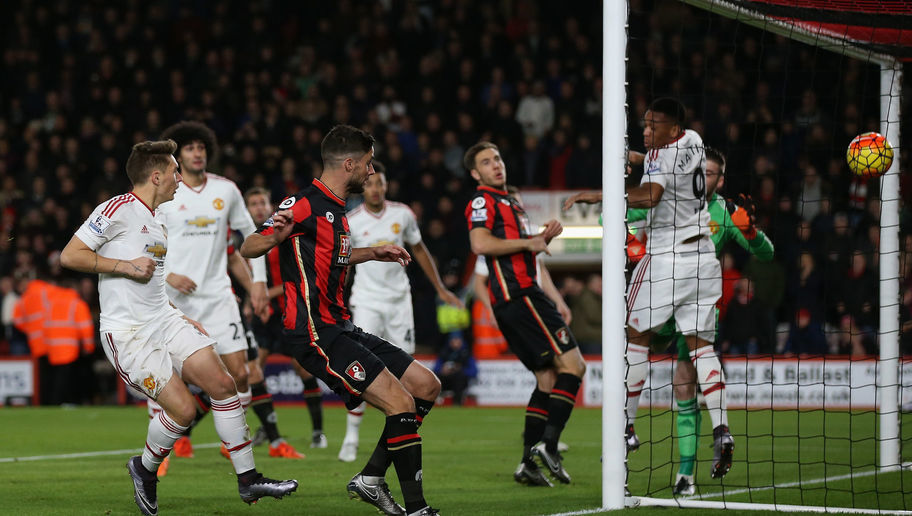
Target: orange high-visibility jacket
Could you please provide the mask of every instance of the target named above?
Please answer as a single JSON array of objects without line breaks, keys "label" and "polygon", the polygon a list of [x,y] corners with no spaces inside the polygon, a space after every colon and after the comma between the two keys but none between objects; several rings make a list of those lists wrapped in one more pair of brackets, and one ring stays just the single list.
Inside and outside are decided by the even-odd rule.
[{"label": "orange high-visibility jacket", "polygon": [[475,358],[499,358],[508,348],[507,342],[501,332],[495,325],[492,315],[481,302],[476,299],[472,306],[473,354]]},{"label": "orange high-visibility jacket", "polygon": [[[60,365],[74,362],[80,356],[80,343],[85,353],[92,353],[94,349],[94,326],[88,305],[83,301],[75,290],[55,286],[44,282],[32,281],[16,308],[21,310],[24,327],[16,326],[29,335],[29,342],[34,358],[46,354],[50,365]],[[35,283],[39,283],[31,294],[27,296]],[[34,334],[35,346],[32,346]]]},{"label": "orange high-visibility jacket", "polygon": [[43,340],[43,322],[45,311],[45,305],[43,301],[46,297],[46,291],[54,287],[49,283],[38,280],[31,280],[20,298],[14,307],[13,316],[13,323],[16,328],[26,334],[32,358],[38,358],[47,355],[47,347]]}]

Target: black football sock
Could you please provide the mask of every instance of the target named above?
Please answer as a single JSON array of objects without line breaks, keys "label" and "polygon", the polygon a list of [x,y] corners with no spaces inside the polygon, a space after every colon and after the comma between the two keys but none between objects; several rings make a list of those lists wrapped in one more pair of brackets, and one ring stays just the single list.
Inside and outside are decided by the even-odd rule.
[{"label": "black football sock", "polygon": [[252,396],[250,406],[260,421],[270,443],[272,443],[281,438],[277,426],[277,415],[275,412],[271,394],[266,389],[265,382],[258,382],[260,383],[250,385],[251,393]]},{"label": "black football sock", "polygon": [[566,373],[560,373],[551,391],[548,404],[548,419],[542,436],[547,452],[556,453],[558,440],[563,429],[572,412],[581,381],[579,377]]},{"label": "black football sock", "polygon": [[531,448],[541,440],[549,414],[548,410],[549,394],[536,388],[530,397],[525,414],[525,423],[523,435],[523,461],[528,462],[532,460]]},{"label": "black football sock", "polygon": [[312,377],[304,382],[304,388],[303,395],[305,399],[311,419],[314,433],[322,432],[323,428],[322,393],[316,378]]},{"label": "black football sock", "polygon": [[421,439],[417,432],[418,428],[418,421],[415,413],[402,413],[387,417],[385,432],[386,436],[386,447],[395,467],[400,484],[407,513],[413,513],[427,506],[423,495],[422,480],[422,452]]},{"label": "black football sock", "polygon": [[388,458],[389,456],[386,447],[386,427],[381,433],[378,443],[367,463],[360,473],[364,476],[377,477],[384,477],[389,465]]},{"label": "black football sock", "polygon": [[200,392],[193,395],[197,412],[194,418],[188,426],[187,430],[185,431],[184,436],[189,437],[194,427],[209,413],[211,406],[211,398],[204,392]]},{"label": "black football sock", "polygon": [[[414,398],[416,406],[416,414],[419,428],[423,424],[423,420],[434,406],[434,401],[430,401],[417,398]],[[392,458],[384,449],[384,453],[386,453],[384,472],[387,471],[392,462]]]}]

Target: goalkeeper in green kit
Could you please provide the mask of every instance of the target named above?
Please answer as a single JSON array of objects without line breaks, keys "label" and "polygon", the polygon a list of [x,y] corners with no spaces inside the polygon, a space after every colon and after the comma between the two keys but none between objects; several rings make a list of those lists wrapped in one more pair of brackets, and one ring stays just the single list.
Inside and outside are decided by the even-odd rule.
[{"label": "goalkeeper in green kit", "polygon": [[[716,193],[724,184],[725,157],[717,150],[707,146],[705,150],[706,160],[706,193],[711,221],[711,236],[718,256],[728,241],[733,240],[761,261],[770,261],[773,257],[773,246],[768,237],[754,226],[752,202],[749,197],[742,194],[737,203],[723,198]],[[676,423],[681,461],[674,487],[674,495],[690,495],[695,493],[694,476],[695,460],[701,417],[696,397],[697,376],[683,335],[676,332],[675,320],[671,319],[658,331],[650,345],[650,349],[663,349],[674,340],[679,353],[678,366],[675,371],[673,383],[678,409]],[[632,235],[627,235],[628,259],[636,262],[644,256],[645,245]],[[565,202],[564,209],[568,209],[575,202],[601,202],[601,192],[578,193]],[[646,219],[648,209],[627,209],[628,223]],[[638,449],[639,441],[630,427],[627,438],[628,452]],[[631,161],[637,163],[637,153],[631,152]]]}]

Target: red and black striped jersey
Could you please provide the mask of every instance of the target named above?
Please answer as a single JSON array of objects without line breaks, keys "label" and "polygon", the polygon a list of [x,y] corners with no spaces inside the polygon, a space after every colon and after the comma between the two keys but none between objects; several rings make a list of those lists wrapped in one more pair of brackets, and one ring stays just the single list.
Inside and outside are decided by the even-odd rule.
[{"label": "red and black striped jersey", "polygon": [[[284,286],[285,299],[284,308],[284,326],[287,333],[303,336],[315,341],[322,337],[333,338],[338,332],[349,331],[354,328],[343,299],[343,290],[352,249],[348,223],[345,214],[345,201],[337,196],[319,180],[315,179],[310,186],[280,202],[279,210],[292,210],[294,227],[289,237],[278,246],[279,269]],[[267,236],[273,232],[271,218],[257,232]]]},{"label": "red and black striped jersey", "polygon": [[[280,262],[280,251],[279,247],[274,247],[266,254],[267,286],[268,289],[282,284],[282,280]],[[270,304],[273,314],[280,316],[284,313],[285,296],[284,293],[270,300]]]},{"label": "red and black striped jersey", "polygon": [[[468,223],[469,231],[476,228],[487,228],[496,237],[503,239],[511,239],[530,238],[532,235],[528,218],[523,208],[508,192],[485,186],[479,186],[473,198],[467,206],[465,213]],[[485,256],[489,274],[489,282],[492,304],[496,305],[520,297],[540,288],[537,283],[536,260],[534,253],[526,251],[507,255]]]}]

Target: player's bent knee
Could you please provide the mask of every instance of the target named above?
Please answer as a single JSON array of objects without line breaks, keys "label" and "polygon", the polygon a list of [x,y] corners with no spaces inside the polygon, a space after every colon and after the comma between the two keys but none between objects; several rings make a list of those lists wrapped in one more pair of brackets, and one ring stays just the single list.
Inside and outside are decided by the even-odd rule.
[{"label": "player's bent knee", "polygon": [[185,404],[182,404],[180,408],[173,413],[170,411],[165,411],[173,421],[182,426],[189,426],[193,421],[196,415],[196,410],[191,401]]},{"label": "player's bent knee", "polygon": [[173,395],[166,397],[161,397],[157,400],[166,414],[176,423],[182,426],[189,426],[192,422],[196,415],[196,409],[193,398],[188,395]]},{"label": "player's bent knee", "polygon": [[237,394],[237,388],[235,379],[231,375],[224,373],[212,379],[206,390],[210,397],[217,400],[223,400],[228,398]]},{"label": "player's bent knee", "polygon": [[438,377],[430,370],[415,360],[407,369],[400,380],[401,384],[410,395],[417,398],[427,400],[435,400],[441,391],[441,383]]},{"label": "player's bent knee", "polygon": [[439,394],[442,387],[441,382],[437,376],[433,372],[429,372],[427,376],[426,387],[426,391],[423,395],[418,397],[427,400],[435,400]]}]

